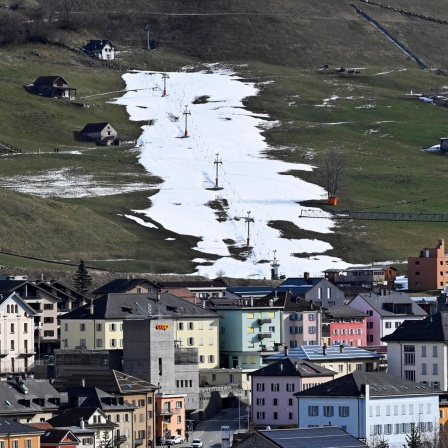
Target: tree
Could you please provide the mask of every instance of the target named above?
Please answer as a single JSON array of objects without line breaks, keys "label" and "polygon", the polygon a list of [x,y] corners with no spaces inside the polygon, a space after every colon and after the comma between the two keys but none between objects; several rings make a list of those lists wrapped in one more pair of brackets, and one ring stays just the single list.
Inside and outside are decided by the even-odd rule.
[{"label": "tree", "polygon": [[83,294],[87,293],[92,283],[92,278],[86,269],[84,260],[80,260],[80,263],[74,277],[74,282],[76,290]]},{"label": "tree", "polygon": [[318,163],[322,171],[322,175],[324,179],[324,184],[329,198],[330,197],[336,197],[341,185],[344,173],[347,166],[347,158],[342,148],[337,147],[333,148],[329,148],[321,153]]},{"label": "tree", "polygon": [[407,445],[408,448],[420,448],[423,446],[422,443],[421,433],[419,427],[419,426],[414,423],[411,423],[411,429],[410,433],[406,435],[406,439]]}]

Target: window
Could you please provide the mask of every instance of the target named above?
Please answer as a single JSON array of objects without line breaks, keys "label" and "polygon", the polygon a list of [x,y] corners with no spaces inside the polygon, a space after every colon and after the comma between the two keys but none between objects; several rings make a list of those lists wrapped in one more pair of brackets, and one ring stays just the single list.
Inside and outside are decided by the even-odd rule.
[{"label": "window", "polygon": [[93,443],[93,438],[91,437],[87,437],[82,439],[82,444],[85,445],[92,445]]},{"label": "window", "polygon": [[373,310],[367,310],[366,313],[368,316],[373,316]]},{"label": "window", "polygon": [[415,346],[413,345],[404,345],[404,364],[407,365],[415,365]]},{"label": "window", "polygon": [[182,419],[182,417],[181,416],[177,416],[177,423],[181,423]]},{"label": "window", "polygon": [[209,355],[208,358],[208,362],[210,363],[214,363],[215,361],[214,357],[215,359],[215,356],[213,355]]},{"label": "window", "polygon": [[385,328],[389,329],[392,328],[391,322],[386,322],[385,324]]},{"label": "window", "polygon": [[199,337],[199,346],[203,346],[204,344],[203,337]]},{"label": "window", "polygon": [[254,318],[254,314],[253,312],[249,312],[248,314],[247,312],[247,317],[248,319],[252,319]]},{"label": "window", "polygon": [[262,420],[266,419],[265,418],[265,412],[257,412],[257,419]]},{"label": "window", "polygon": [[101,323],[97,323],[96,326],[96,331],[102,331],[102,325]]},{"label": "window", "polygon": [[24,323],[24,333],[28,333],[28,323]]},{"label": "window", "polygon": [[343,366],[344,365],[340,364],[338,366],[338,372],[343,372]]},{"label": "window", "polygon": [[367,328],[369,329],[373,329],[373,322],[367,322]]},{"label": "window", "polygon": [[274,412],[273,415],[273,419],[276,420],[278,419],[278,412]]},{"label": "window", "polygon": [[15,350],[15,342],[16,341],[12,340],[10,342],[10,350]]},{"label": "window", "polygon": [[265,399],[263,398],[257,398],[256,401],[257,405],[260,406],[264,406],[265,404]]},{"label": "window", "polygon": [[405,375],[405,379],[407,379],[411,381],[415,381],[415,370],[406,370],[404,371]]},{"label": "window", "polygon": [[115,323],[111,323],[110,326],[110,331],[116,331],[116,325]]},{"label": "window", "polygon": [[193,337],[189,337],[188,339],[187,337],[187,345],[189,346],[193,346],[194,344],[194,339]]},{"label": "window", "polygon": [[257,383],[256,388],[256,390],[260,392],[264,392],[265,388],[263,387],[265,386],[264,383]]},{"label": "window", "polygon": [[80,331],[85,331],[86,329],[86,325],[83,323],[81,323],[80,326]]},{"label": "window", "polygon": [[44,317],[44,323],[54,323],[54,318],[52,317]]},{"label": "window", "polygon": [[53,304],[44,304],[44,310],[53,310],[54,307]]},{"label": "window", "polygon": [[289,412],[288,416],[289,420],[293,420],[293,412]]},{"label": "window", "polygon": [[362,329],[358,328],[357,330],[357,334],[362,334]]},{"label": "window", "polygon": [[315,334],[316,332],[316,326],[310,326],[308,329],[308,333],[311,334]]},{"label": "window", "polygon": [[10,333],[13,334],[14,334],[15,330],[14,323],[11,323],[10,328]]},{"label": "window", "polygon": [[348,417],[349,415],[349,407],[347,406],[339,406],[339,416],[342,417]]},{"label": "window", "polygon": [[406,405],[401,405],[401,413],[402,415],[406,415]]},{"label": "window", "polygon": [[203,330],[203,323],[201,320],[199,323],[199,330]]},{"label": "window", "polygon": [[436,389],[440,389],[440,382],[438,381],[434,381],[431,383],[431,387],[435,388]]},{"label": "window", "polygon": [[252,327],[248,327],[247,330],[248,333],[254,333],[254,328]]},{"label": "window", "polygon": [[286,384],[286,391],[289,392],[294,392],[295,388],[295,384],[293,383],[290,383]]},{"label": "window", "polygon": [[200,363],[204,363],[205,361],[205,357],[204,355],[200,355],[199,357],[199,361]]},{"label": "window", "polygon": [[54,330],[45,330],[44,333],[44,337],[54,337]]},{"label": "window", "polygon": [[212,335],[210,338],[209,336],[209,345],[212,346],[214,345],[214,339]]},{"label": "window", "polygon": [[188,330],[194,330],[194,323],[192,322],[188,322]]},{"label": "window", "polygon": [[324,406],[323,409],[323,415],[326,417],[332,417],[334,414],[334,407],[332,406]]},{"label": "window", "polygon": [[315,321],[316,319],[316,315],[313,313],[308,315],[309,319],[309,321]]},{"label": "window", "polygon": [[279,383],[271,383],[271,391],[274,392],[278,392],[279,390]]},{"label": "window", "polygon": [[13,440],[12,443],[12,448],[19,448],[19,441],[17,440]]},{"label": "window", "polygon": [[338,329],[334,329],[333,331],[333,335],[338,335]]},{"label": "window", "polygon": [[184,326],[183,322],[178,322],[177,325],[177,329],[179,330],[183,330],[183,324]]},{"label": "window", "polygon": [[318,410],[318,406],[308,406],[308,415],[311,416],[318,416],[319,414]]},{"label": "window", "polygon": [[424,375],[428,374],[427,373],[427,365],[428,364],[424,363],[421,365],[422,369],[421,374]]},{"label": "window", "polygon": [[439,364],[435,363],[433,365],[433,375],[438,375],[438,365]]},{"label": "window", "polygon": [[421,355],[422,357],[426,357],[427,355],[426,346],[421,346]]},{"label": "window", "polygon": [[176,409],[182,409],[182,401],[176,401]]},{"label": "window", "polygon": [[433,346],[433,357],[438,357],[438,346]]},{"label": "window", "polygon": [[398,415],[398,405],[394,405],[394,415]]},{"label": "window", "polygon": [[386,405],[386,416],[390,416],[391,415],[390,410],[390,405]]},{"label": "window", "polygon": [[373,342],[374,338],[373,340],[373,335],[367,335],[367,342]]},{"label": "window", "polygon": [[116,339],[110,339],[110,346],[113,347],[117,347],[117,344]]}]

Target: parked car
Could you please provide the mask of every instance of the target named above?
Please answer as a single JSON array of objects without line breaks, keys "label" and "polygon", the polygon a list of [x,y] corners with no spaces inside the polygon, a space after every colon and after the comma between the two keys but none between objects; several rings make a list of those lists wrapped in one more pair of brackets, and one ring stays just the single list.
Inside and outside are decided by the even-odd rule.
[{"label": "parked car", "polygon": [[193,439],[191,446],[191,448],[202,448],[203,446],[203,442],[199,439]]},{"label": "parked car", "polygon": [[165,439],[165,445],[171,445],[180,444],[184,442],[184,439],[179,435],[173,435],[175,436],[170,436]]}]

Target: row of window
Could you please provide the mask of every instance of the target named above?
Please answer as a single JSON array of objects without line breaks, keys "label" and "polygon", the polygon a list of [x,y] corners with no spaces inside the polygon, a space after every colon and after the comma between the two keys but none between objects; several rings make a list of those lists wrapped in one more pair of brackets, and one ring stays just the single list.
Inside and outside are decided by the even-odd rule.
[{"label": "row of window", "polygon": [[[264,398],[257,398],[256,400],[256,404],[259,406],[264,406],[266,402],[266,399]],[[279,399],[277,398],[273,398],[272,401],[272,405],[275,406],[279,406]],[[295,401],[291,398],[289,398],[288,401],[288,406],[293,406],[294,402]]]},{"label": "row of window", "polygon": [[[387,424],[383,425],[379,424],[370,426],[370,436],[381,435],[404,434],[410,434],[413,423],[397,423],[395,424]],[[417,424],[421,433],[433,431],[433,422],[421,422]]]},{"label": "row of window", "polygon": [[[322,406],[322,415],[326,417],[332,417],[334,416],[335,408],[334,406]],[[319,406],[315,405],[311,405],[313,406],[308,406],[308,415],[311,416],[316,417],[320,415],[320,411]],[[338,415],[341,417],[349,417],[349,407],[347,406],[338,406]]]},{"label": "row of window", "polygon": [[[247,318],[249,319],[253,319],[254,317],[254,313],[252,312],[248,312],[246,315]],[[268,312],[268,318],[275,318],[275,312]],[[263,318],[263,314],[260,310],[258,318]]]},{"label": "row of window", "polygon": [[[215,361],[215,356],[213,355],[208,355],[208,363],[214,363]],[[199,358],[199,362],[201,363],[205,363],[205,357],[204,355],[200,355]]]},{"label": "row of window", "polygon": [[[292,321],[302,321],[304,320],[304,314],[300,313],[292,313],[291,315],[290,313],[289,319]],[[316,314],[314,313],[309,313],[306,314],[308,317],[308,321],[315,321],[316,319]]]},{"label": "row of window", "polygon": [[[387,329],[391,329],[392,327],[392,322],[385,322],[385,328]],[[401,323],[400,321],[396,321],[394,324],[394,325],[396,329],[400,327]],[[372,327],[374,326],[370,327],[370,328],[374,328]]]},{"label": "row of window", "polygon": [[[9,327],[10,333],[11,334],[15,334],[16,330],[17,329],[20,334],[20,328],[16,328],[20,326],[14,323],[10,323]],[[28,333],[29,326],[27,322],[23,323],[23,333]],[[0,323],[0,335],[2,332],[2,328]],[[6,325],[8,324],[4,324],[7,329]]]},{"label": "row of window", "polygon": [[[8,445],[12,448],[20,448],[20,442],[21,441],[12,439],[14,440],[10,441],[10,445]],[[33,446],[32,439],[26,439],[24,442],[24,448],[32,448]],[[0,448],[5,448],[6,444],[6,441],[0,441]]]},{"label": "row of window", "polygon": [[[318,345],[318,344],[317,340],[303,340],[302,342],[301,340],[301,345],[307,346],[308,345],[312,346],[313,345]],[[292,340],[289,342],[290,348],[295,348],[299,346],[298,341],[294,340]]]},{"label": "row of window", "polygon": [[[256,413],[257,420],[265,420],[266,418],[266,413],[263,411],[261,411]],[[288,412],[288,419],[290,420],[294,420],[294,415],[292,411]],[[273,420],[278,420],[278,412],[273,412],[272,415]]]},{"label": "row of window", "polygon": [[[253,332],[254,334],[255,328],[253,327],[248,327],[247,330],[247,332],[252,334]],[[275,332],[275,326],[269,326],[268,328],[268,332],[272,332],[271,333]],[[261,331],[259,332],[265,332],[263,331],[259,330]],[[223,326],[222,328],[224,328]],[[257,328],[258,330],[258,327]]]},{"label": "row of window", "polygon": [[[183,329],[193,330],[197,329],[202,330],[204,329],[204,322],[200,321],[196,323],[199,327],[195,328],[195,322],[178,322],[177,325],[177,329],[182,331]],[[213,329],[213,322],[209,322],[209,329]]]},{"label": "row of window", "polygon": [[[340,333],[338,329],[334,329],[333,331],[333,335],[337,335],[339,334],[344,335],[348,334],[352,335],[355,334],[354,329],[342,329],[341,328]],[[356,329],[356,334],[362,334],[362,330],[363,329],[360,328]]]},{"label": "row of window", "polygon": [[[278,383],[271,383],[270,386],[270,390],[273,392],[279,392],[280,390],[280,384]],[[287,383],[286,386],[285,390],[288,392],[294,392],[295,388],[295,384],[293,383]],[[265,383],[257,383],[256,390],[260,392],[264,392],[265,390]]]},{"label": "row of window", "polygon": [[[393,415],[399,415],[399,413],[402,415],[414,415],[414,404],[407,404],[397,405],[385,405],[385,416],[391,416],[393,410]],[[375,411],[375,415],[378,416],[384,415],[381,411],[382,406],[369,406],[369,416],[372,417],[374,416],[374,409]],[[424,404],[420,403],[418,407],[418,412],[421,416],[424,412]],[[431,414],[431,404],[427,402],[426,407],[426,413]]]},{"label": "row of window", "polygon": [[[290,331],[289,330],[290,334],[303,334],[303,327],[301,326],[291,326],[289,327]],[[317,328],[316,326],[309,326],[308,329],[308,334],[316,334]]]}]

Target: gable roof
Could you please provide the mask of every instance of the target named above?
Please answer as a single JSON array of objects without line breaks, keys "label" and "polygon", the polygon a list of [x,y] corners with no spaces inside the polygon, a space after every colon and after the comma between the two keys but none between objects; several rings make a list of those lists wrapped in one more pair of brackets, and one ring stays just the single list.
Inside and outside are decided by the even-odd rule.
[{"label": "gable roof", "polygon": [[50,443],[53,444],[58,444],[63,442],[67,442],[67,438],[71,441],[70,445],[76,445],[80,443],[79,439],[68,429],[58,429],[52,428],[54,429],[47,429],[43,435],[41,435],[40,441],[41,445]]},{"label": "gable roof", "polygon": [[335,360],[373,360],[382,358],[385,356],[361,348],[342,344],[343,350],[341,350],[341,344],[336,344],[326,347],[326,354],[325,356],[323,346],[312,345],[306,346],[301,346],[289,349],[287,355],[283,352],[272,355],[265,358],[267,361],[271,361],[288,358],[300,360],[316,361],[321,362]]},{"label": "gable roof", "polygon": [[120,426],[108,420],[104,423],[90,424],[89,426],[88,421],[92,415],[98,412],[107,419],[107,415],[101,409],[97,408],[81,408],[77,407],[75,408],[71,408],[66,410],[62,413],[48,420],[49,423],[55,427],[68,427],[70,426],[79,427],[81,419],[85,422],[86,428],[102,427],[114,428]]},{"label": "gable roof", "polygon": [[90,305],[85,305],[62,316],[61,319],[125,319],[146,318],[157,315],[160,315],[167,318],[171,317],[175,318],[184,317],[200,317],[219,318],[219,315],[212,311],[208,310],[177,297],[170,293],[165,292],[160,294],[160,303],[157,299],[157,294],[150,293],[142,294],[109,294],[93,301],[93,313],[90,312]]},{"label": "gable roof", "polygon": [[334,318],[358,318],[367,317],[367,314],[352,307],[348,305],[341,305],[337,306],[331,307],[325,310],[324,313],[327,317]]},{"label": "gable roof", "polygon": [[109,411],[132,410],[136,407],[126,402],[121,398],[117,401],[117,397],[102,390],[96,387],[86,387],[78,386],[76,387],[69,387],[66,389],[69,400],[69,404],[73,403],[72,399],[76,399],[76,406],[85,408],[99,408],[105,412]]},{"label": "gable roof", "polygon": [[300,377],[333,376],[337,373],[336,372],[308,361],[299,361],[293,362],[291,359],[287,358],[269,365],[247,374],[255,377],[270,376],[295,376]]},{"label": "gable roof", "polygon": [[84,50],[89,51],[99,50],[103,49],[108,43],[111,46],[113,46],[110,41],[106,39],[102,40],[97,39],[93,39],[88,42],[84,48]]},{"label": "gable roof", "polygon": [[23,299],[17,294],[17,293],[13,292],[12,293],[4,295],[0,295],[0,305],[4,304],[5,303],[10,300],[16,302],[18,302],[23,309],[25,309],[29,316],[34,317],[32,316],[36,316],[37,312]]},{"label": "gable roof", "polygon": [[98,295],[114,293],[124,293],[136,287],[145,282],[154,285],[156,290],[160,290],[160,287],[156,287],[154,283],[146,279],[142,278],[129,279],[127,278],[118,278],[120,279],[115,279],[100,287],[93,291],[92,294]]},{"label": "gable roof", "polygon": [[378,271],[382,270],[383,271],[390,268],[396,271],[398,270],[393,266],[391,265],[368,265],[366,266],[354,266],[348,267],[343,270],[347,272],[356,271]]},{"label": "gable roof", "polygon": [[39,76],[34,82],[34,86],[45,85],[52,85],[57,81],[60,79],[62,79],[65,84],[67,84],[66,80],[63,77],[59,76]]},{"label": "gable roof", "polygon": [[12,435],[29,434],[42,434],[43,432],[42,430],[29,425],[26,425],[13,420],[8,419],[0,418],[0,435],[8,434]]},{"label": "gable roof", "polygon": [[108,122],[102,122],[100,123],[90,123],[86,124],[82,130],[80,132],[81,134],[85,133],[100,132],[106,127],[109,125],[113,128],[113,126]]},{"label": "gable roof", "polygon": [[113,369],[105,370],[88,370],[80,371],[76,368],[64,368],[62,372],[55,380],[53,386],[60,391],[64,391],[70,387],[79,386],[83,380],[86,387],[96,387],[110,394],[120,395],[127,395],[150,392],[158,388],[157,386],[135,377]]},{"label": "gable roof", "polygon": [[[360,293],[349,303],[351,303],[358,297],[362,298],[363,300],[383,317],[391,317],[399,315],[402,316],[406,315],[427,316],[427,313],[405,293],[401,292],[391,292],[390,294],[382,295],[371,292],[372,293]],[[411,313],[407,314],[396,314],[389,310],[389,306],[398,305],[401,304],[406,304],[411,305]]]},{"label": "gable roof", "polygon": [[302,428],[286,429],[264,430],[258,430],[249,437],[234,445],[241,448],[259,446],[265,447],[294,448],[350,448],[365,447],[365,444],[338,427],[332,426],[324,427]]},{"label": "gable roof", "polygon": [[369,393],[371,397],[376,397],[420,395],[431,395],[444,393],[442,391],[421,385],[413,381],[407,380],[403,378],[391,375],[385,372],[358,372],[358,371],[343,376],[303,391],[293,394],[298,398],[303,396],[324,397],[340,397],[344,396],[357,397],[365,396],[366,392],[365,385],[369,385]]},{"label": "gable roof", "polygon": [[381,340],[385,342],[412,341],[431,341],[448,342],[448,312],[438,312],[433,315],[429,316],[424,319],[415,321],[405,320],[393,333],[382,338]]}]

